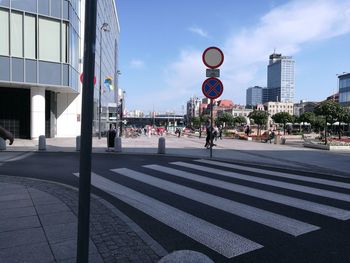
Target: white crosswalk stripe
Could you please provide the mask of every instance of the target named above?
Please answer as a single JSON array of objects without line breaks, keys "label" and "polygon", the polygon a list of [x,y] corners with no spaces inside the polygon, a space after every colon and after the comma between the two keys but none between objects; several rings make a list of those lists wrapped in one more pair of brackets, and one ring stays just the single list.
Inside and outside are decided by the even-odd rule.
[{"label": "white crosswalk stripe", "polygon": [[146,174],[125,168],[121,168],[119,169],[112,169],[112,171],[123,175],[142,182],[148,184],[152,185],[165,190],[205,204],[241,217],[267,226],[295,236],[297,236],[320,229],[319,227],[293,219],[260,209],[237,202],[223,198],[210,194],[191,188],[180,185],[150,176]]},{"label": "white crosswalk stripe", "polygon": [[182,162],[172,162],[172,164],[197,170],[206,172],[237,179],[268,185],[291,190],[319,196],[343,201],[350,202],[350,195],[327,190],[310,187],[297,184],[295,184],[279,181],[264,178],[256,177],[258,176],[245,175],[233,172],[223,170],[200,165]]},{"label": "white crosswalk stripe", "polygon": [[[107,192],[126,203],[167,225],[197,241],[204,245],[228,258],[231,258],[264,247],[259,244],[234,233],[219,227],[204,220],[199,218],[152,198],[126,187],[116,183],[97,174],[91,173],[92,177],[91,178],[92,185],[102,190]],[[75,175],[79,176],[76,172]]]},{"label": "white crosswalk stripe", "polygon": [[350,211],[326,205],[301,199],[279,194],[257,189],[214,179],[188,172],[168,167],[157,165],[144,165],[144,167],[176,176],[209,185],[239,193],[263,199],[277,203],[301,209],[307,211],[342,220],[346,220],[350,219]]},{"label": "white crosswalk stripe", "polygon": [[262,174],[270,175],[279,177],[292,179],[297,180],[314,183],[330,186],[333,186],[341,188],[350,189],[350,185],[349,183],[333,181],[333,180],[322,179],[320,178],[310,177],[286,173],[262,169],[253,167],[249,167],[241,165],[222,162],[210,160],[199,159],[194,161],[206,164],[210,164],[227,168],[231,168],[243,170],[252,172],[256,172]]}]

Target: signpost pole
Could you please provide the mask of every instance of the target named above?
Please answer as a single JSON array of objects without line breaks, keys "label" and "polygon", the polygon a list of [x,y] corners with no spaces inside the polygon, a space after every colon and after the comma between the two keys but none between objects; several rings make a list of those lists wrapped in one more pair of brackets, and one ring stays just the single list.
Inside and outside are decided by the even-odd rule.
[{"label": "signpost pole", "polygon": [[211,122],[210,133],[211,131],[210,138],[210,158],[212,158],[212,154],[213,140],[213,99],[210,99],[211,111]]},{"label": "signpost pole", "polygon": [[79,176],[79,200],[78,223],[77,254],[77,263],[84,263],[88,262],[89,246],[89,233],[90,201],[91,179],[91,160],[92,138],[93,103],[94,87],[95,55],[96,27],[97,0],[86,0],[85,13],[85,29],[84,52],[84,62],[83,67],[85,74],[83,80],[82,103],[81,143]]}]

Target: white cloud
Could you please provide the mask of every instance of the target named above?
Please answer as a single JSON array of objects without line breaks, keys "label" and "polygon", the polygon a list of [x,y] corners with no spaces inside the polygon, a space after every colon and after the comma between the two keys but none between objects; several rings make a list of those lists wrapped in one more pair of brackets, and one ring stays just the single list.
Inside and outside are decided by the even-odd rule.
[{"label": "white cloud", "polygon": [[143,68],[145,64],[144,61],[137,59],[132,59],[130,62],[130,67],[133,68],[137,69],[142,68]]},{"label": "white cloud", "polygon": [[[221,48],[225,55],[225,60],[221,70],[221,74],[224,87],[223,97],[233,99],[233,102],[244,103],[246,88],[253,85],[259,85],[266,86],[266,69],[268,58],[275,48],[277,53],[285,55],[294,55],[302,49],[303,44],[327,39],[346,34],[350,32],[350,1],[338,0],[317,0],[313,1],[297,0],[274,8],[262,17],[256,25],[242,30],[234,35],[229,36]],[[202,50],[182,50],[177,61],[169,65],[165,71],[166,82],[171,90],[177,90],[172,94],[171,99],[181,96],[186,99],[193,94],[202,95],[201,84],[205,77],[205,68],[201,60]],[[265,82],[261,83],[262,78]],[[164,99],[166,96],[164,91]]]},{"label": "white cloud", "polygon": [[208,37],[208,33],[202,29],[198,27],[191,27],[187,29],[189,30],[189,31],[197,34],[202,37]]}]

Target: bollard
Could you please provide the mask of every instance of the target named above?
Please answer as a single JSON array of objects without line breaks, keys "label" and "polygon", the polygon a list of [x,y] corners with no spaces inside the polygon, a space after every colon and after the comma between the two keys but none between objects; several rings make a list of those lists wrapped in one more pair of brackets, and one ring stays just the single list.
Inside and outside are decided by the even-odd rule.
[{"label": "bollard", "polygon": [[81,141],[80,136],[76,136],[76,151],[80,151],[80,147],[81,143],[80,144]]},{"label": "bollard", "polygon": [[160,137],[158,143],[158,154],[165,154],[165,139],[164,137]]},{"label": "bollard", "polygon": [[39,151],[46,150],[46,140],[45,135],[40,135],[39,138],[39,142],[38,149]]},{"label": "bollard", "polygon": [[4,140],[4,139],[0,137],[0,151],[5,151],[6,149],[6,140]]},{"label": "bollard", "polygon": [[121,137],[115,137],[114,142],[114,151],[117,152],[122,152],[122,146]]}]

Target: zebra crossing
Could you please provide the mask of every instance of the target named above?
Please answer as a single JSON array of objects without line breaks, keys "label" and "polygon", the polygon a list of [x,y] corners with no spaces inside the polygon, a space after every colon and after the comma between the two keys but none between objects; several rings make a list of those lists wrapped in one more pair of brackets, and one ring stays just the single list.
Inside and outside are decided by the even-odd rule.
[{"label": "zebra crossing", "polygon": [[[148,164],[141,167],[109,169],[110,173],[107,177],[92,172],[92,185],[106,192],[125,203],[184,235],[229,259],[247,253],[260,249],[267,245],[242,235],[242,231],[227,229],[219,223],[214,223],[206,219],[183,210],[169,203],[167,198],[160,199],[149,196],[131,185],[124,185],[118,180],[122,177],[141,184],[150,186],[170,194],[174,194],[191,201],[197,202],[211,209],[221,210],[225,214],[232,215],[257,224],[271,231],[275,231],[294,238],[321,230],[323,226],[274,211],[270,211],[269,207],[264,209],[228,198],[192,187],[190,183],[198,183],[206,187],[213,187],[217,189],[271,203],[326,217],[337,222],[343,222],[350,219],[350,194],[345,193],[350,187],[350,183],[342,181],[287,173],[274,171],[217,161],[199,159],[185,162],[171,162],[165,165],[153,164]],[[288,190],[289,194],[283,194],[269,190],[260,189],[256,186],[265,186]],[[327,202],[309,200],[305,195],[326,198]],[[169,176],[176,178],[181,180],[169,180]],[[288,178],[288,182],[280,179]],[[302,193],[301,197],[297,193]],[[240,171],[249,173],[240,173]]]}]

